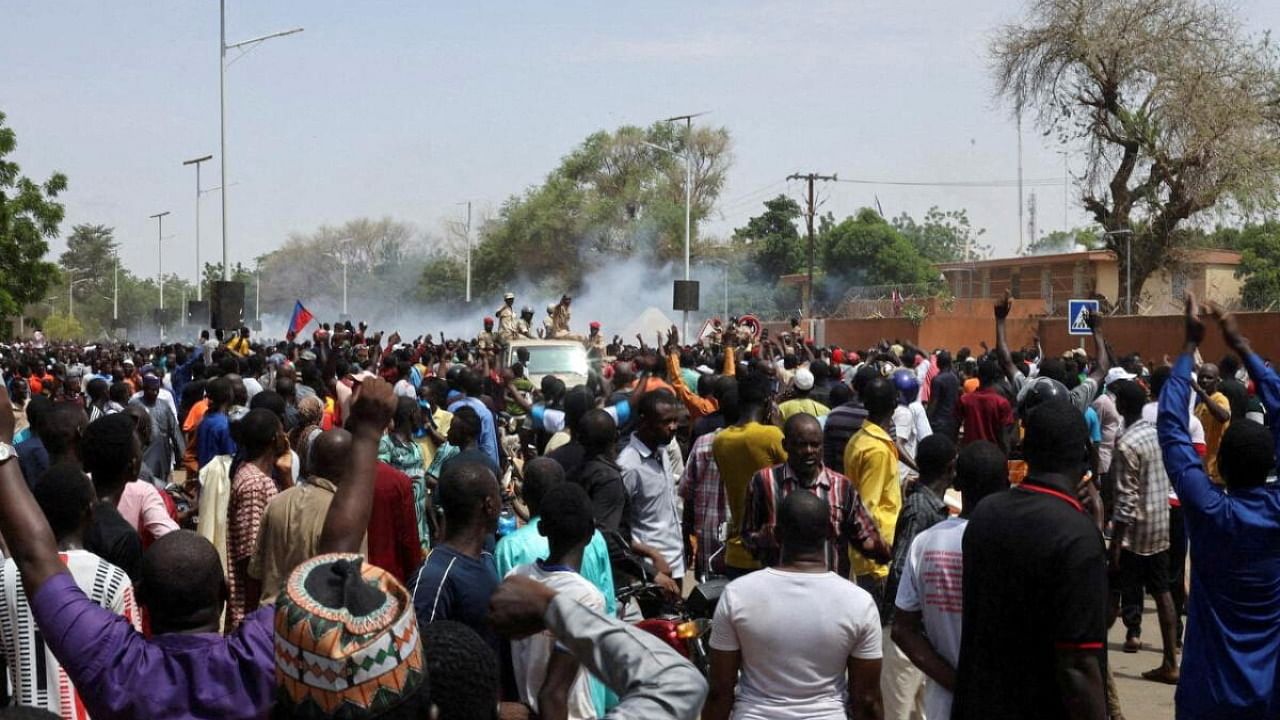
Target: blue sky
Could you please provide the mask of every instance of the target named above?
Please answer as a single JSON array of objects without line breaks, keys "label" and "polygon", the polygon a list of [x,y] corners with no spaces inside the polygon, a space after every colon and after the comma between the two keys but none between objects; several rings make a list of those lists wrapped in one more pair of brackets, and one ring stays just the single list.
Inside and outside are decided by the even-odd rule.
[{"label": "blue sky", "polygon": [[[302,25],[305,33],[266,43],[228,69],[228,158],[231,259],[247,262],[293,233],[358,217],[390,215],[440,234],[444,220],[460,216],[459,201],[474,200],[481,212],[540,180],[575,144],[593,131],[710,109],[703,121],[730,128],[736,156],[718,213],[703,231],[724,235],[758,210],[761,199],[801,188],[783,180],[790,172],[815,170],[851,178],[902,180],[1010,180],[1016,177],[1016,134],[1009,113],[995,102],[986,68],[986,40],[999,23],[1016,18],[1018,2],[879,1],[598,3],[585,1],[456,3],[294,1],[262,3],[229,0],[229,42]],[[115,226],[125,263],[144,275],[156,272],[156,228],[148,216],[167,209],[165,268],[194,276],[194,176],[181,160],[212,153],[203,173],[206,187],[218,183],[218,2],[2,2],[0,6],[0,107],[19,136],[18,161],[27,175],[41,179],[54,169],[68,173],[67,223],[92,222]],[[1013,252],[1018,234],[1016,189],[913,188],[840,184],[823,186],[824,209],[843,215],[879,200],[887,215],[922,214],[930,205],[967,209],[1000,255]],[[1063,157],[1030,126],[1024,132],[1026,178],[1061,178]],[[1261,0],[1239,2],[1249,30],[1259,32],[1280,24],[1280,5]],[[218,198],[213,192],[202,201],[202,255],[209,260],[218,253]],[[1054,231],[1064,225],[1062,188],[1038,188],[1041,227]],[[1072,207],[1069,225],[1087,221]]]}]

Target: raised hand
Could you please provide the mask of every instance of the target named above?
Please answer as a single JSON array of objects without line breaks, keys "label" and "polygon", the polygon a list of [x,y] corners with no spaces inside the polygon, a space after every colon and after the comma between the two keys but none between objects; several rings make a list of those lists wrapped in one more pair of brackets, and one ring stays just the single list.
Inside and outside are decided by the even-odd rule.
[{"label": "raised hand", "polygon": [[374,378],[361,382],[356,389],[351,408],[351,414],[357,429],[375,432],[380,435],[390,422],[396,410],[397,400],[391,385],[380,378]]},{"label": "raised hand", "polygon": [[1236,318],[1233,314],[1225,310],[1215,302],[1206,303],[1209,315],[1219,324],[1225,343],[1240,355],[1249,351],[1249,342],[1240,332]]},{"label": "raised hand", "polygon": [[1185,304],[1185,326],[1186,344],[1191,345],[1198,345],[1203,342],[1205,331],[1205,325],[1200,316],[1200,308],[1194,293],[1189,291],[1186,295]]},{"label": "raised hand", "polygon": [[1008,317],[1013,304],[1013,300],[1010,292],[1007,288],[1001,297],[994,305],[994,314],[996,319],[1004,319]]}]

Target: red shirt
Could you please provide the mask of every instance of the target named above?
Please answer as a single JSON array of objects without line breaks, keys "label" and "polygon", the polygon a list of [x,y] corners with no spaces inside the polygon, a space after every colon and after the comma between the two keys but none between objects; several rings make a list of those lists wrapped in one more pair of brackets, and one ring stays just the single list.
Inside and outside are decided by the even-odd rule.
[{"label": "red shirt", "polygon": [[967,444],[980,440],[985,440],[999,444],[1003,429],[1013,424],[1014,418],[1011,405],[994,387],[989,386],[961,396],[957,406],[963,429],[963,444]]},{"label": "red shirt", "polygon": [[403,583],[421,565],[422,557],[411,479],[404,473],[380,461],[377,465],[373,502],[367,535],[368,561],[394,575]]}]

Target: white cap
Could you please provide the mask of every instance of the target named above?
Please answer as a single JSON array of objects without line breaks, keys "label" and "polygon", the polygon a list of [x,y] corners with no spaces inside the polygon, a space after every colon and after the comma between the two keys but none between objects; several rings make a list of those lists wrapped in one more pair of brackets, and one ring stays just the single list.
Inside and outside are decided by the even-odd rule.
[{"label": "white cap", "polygon": [[1132,380],[1136,378],[1135,374],[1127,372],[1123,367],[1113,366],[1108,371],[1104,380],[1104,387],[1109,385],[1118,380]]},{"label": "white cap", "polygon": [[800,368],[795,371],[793,382],[797,389],[806,391],[812,389],[815,381],[814,376],[810,370],[806,368]]}]

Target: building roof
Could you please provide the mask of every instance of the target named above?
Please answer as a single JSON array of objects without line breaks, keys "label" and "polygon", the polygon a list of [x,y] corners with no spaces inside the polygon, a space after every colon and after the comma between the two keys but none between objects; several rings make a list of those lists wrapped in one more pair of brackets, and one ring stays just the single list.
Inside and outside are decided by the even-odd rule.
[{"label": "building roof", "polygon": [[[950,262],[936,264],[941,272],[955,271],[1019,267],[1078,262],[1099,263],[1109,263],[1118,261],[1116,254],[1108,249],[1055,254],[998,258],[967,262]],[[1209,248],[1192,248],[1179,251],[1185,262],[1197,264],[1238,265],[1242,254],[1232,250]]]}]

